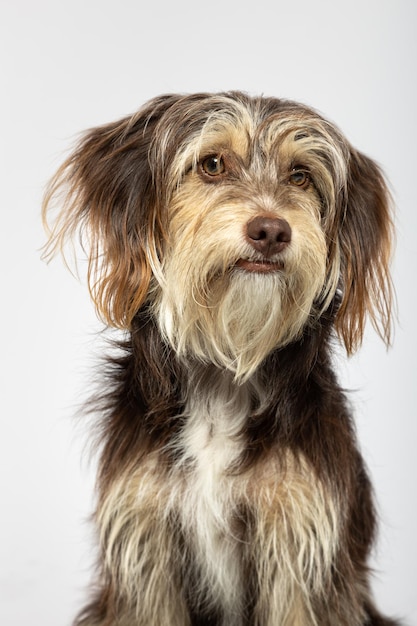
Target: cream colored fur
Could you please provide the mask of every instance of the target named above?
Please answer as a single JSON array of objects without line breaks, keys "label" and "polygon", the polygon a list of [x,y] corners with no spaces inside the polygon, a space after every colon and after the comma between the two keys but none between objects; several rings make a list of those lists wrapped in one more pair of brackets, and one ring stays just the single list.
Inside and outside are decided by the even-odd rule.
[{"label": "cream colored fur", "polygon": [[[274,462],[267,458],[261,465],[242,476],[233,473],[233,466],[242,451],[240,433],[249,405],[249,394],[255,391],[248,383],[233,388],[224,377],[215,386],[209,396],[190,394],[186,426],[176,446],[182,455],[170,475],[162,477],[156,456],[134,473],[115,485],[101,507],[99,517],[108,570],[118,572],[117,584],[128,599],[142,598],[135,624],[139,626],[152,624],[152,607],[158,606],[158,617],[163,625],[182,626],[188,624],[179,574],[183,557],[174,539],[172,521],[178,524],[198,570],[199,587],[195,591],[203,606],[220,605],[224,612],[224,626],[239,626],[244,612],[245,584],[242,565],[245,559],[255,564],[259,585],[259,601],[255,609],[256,625],[263,626],[320,626],[315,619],[311,598],[323,596],[330,581],[330,567],[335,555],[339,532],[337,504],[332,496],[312,474],[305,459],[296,461],[289,453]],[[242,506],[250,510],[254,519],[250,544],[238,529],[239,512]]]}]

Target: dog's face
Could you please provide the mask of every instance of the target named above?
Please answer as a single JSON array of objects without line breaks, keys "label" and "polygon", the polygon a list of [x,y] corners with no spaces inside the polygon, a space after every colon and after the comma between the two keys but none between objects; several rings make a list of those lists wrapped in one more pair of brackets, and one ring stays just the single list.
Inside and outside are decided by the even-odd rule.
[{"label": "dog's face", "polygon": [[314,325],[339,290],[341,301],[335,325],[350,353],[361,340],[366,313],[375,322],[382,317],[382,333],[388,341],[390,297],[388,272],[391,232],[388,195],[381,173],[374,162],[353,150],[339,131],[315,112],[297,103],[265,98],[250,98],[239,92],[219,95],[167,96],[156,99],[131,118],[90,132],[58,173],[47,196],[46,205],[64,183],[69,185],[67,206],[61,212],[51,238],[51,249],[77,228],[86,229],[91,240],[90,276],[96,304],[107,321],[127,328],[144,302],[152,309],[163,335],[179,355],[197,357],[231,370],[240,380],[250,375],[270,351],[297,339],[307,325]]},{"label": "dog's face", "polygon": [[[337,288],[338,274],[327,270],[327,247],[325,222],[329,215],[328,207],[334,206],[335,184],[328,170],[330,166],[339,185],[345,162],[340,149],[336,152],[324,125],[297,112],[277,111],[263,119],[262,113],[226,99],[217,102],[218,111],[204,110],[198,132],[172,154],[172,171],[171,193],[166,207],[168,235],[163,257],[161,274],[165,277],[157,298],[158,320],[169,340],[180,353],[190,353],[233,370],[240,376],[251,374],[270,351],[297,338],[306,324],[317,316]],[[320,151],[332,162],[325,167]]]}]

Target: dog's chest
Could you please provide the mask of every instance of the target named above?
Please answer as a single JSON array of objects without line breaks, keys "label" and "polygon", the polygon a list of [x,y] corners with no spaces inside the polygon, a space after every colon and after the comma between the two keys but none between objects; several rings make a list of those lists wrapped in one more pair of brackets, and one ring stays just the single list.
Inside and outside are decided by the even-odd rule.
[{"label": "dog's chest", "polygon": [[202,594],[209,594],[208,600],[217,604],[221,604],[225,613],[233,614],[241,600],[242,592],[240,542],[236,532],[236,515],[241,499],[241,489],[242,481],[232,474],[231,468],[243,451],[243,444],[240,434],[241,429],[248,412],[248,405],[246,395],[238,394],[233,399],[222,397],[220,393],[213,402],[194,401],[190,403],[188,418],[181,437],[181,442],[185,472],[185,485],[180,510],[185,535],[189,538],[197,569]]}]

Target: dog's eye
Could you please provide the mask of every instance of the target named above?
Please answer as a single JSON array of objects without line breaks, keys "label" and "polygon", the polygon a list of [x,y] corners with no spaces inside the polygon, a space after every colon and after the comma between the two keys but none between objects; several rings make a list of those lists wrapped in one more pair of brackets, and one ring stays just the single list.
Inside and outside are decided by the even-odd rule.
[{"label": "dog's eye", "polygon": [[201,167],[204,173],[210,176],[219,176],[225,172],[225,166],[224,161],[222,157],[217,155],[211,155],[203,160],[201,163]]},{"label": "dog's eye", "polygon": [[311,181],[310,175],[308,171],[301,169],[294,169],[291,173],[289,177],[289,183],[294,186],[297,186],[303,188],[307,188]]}]

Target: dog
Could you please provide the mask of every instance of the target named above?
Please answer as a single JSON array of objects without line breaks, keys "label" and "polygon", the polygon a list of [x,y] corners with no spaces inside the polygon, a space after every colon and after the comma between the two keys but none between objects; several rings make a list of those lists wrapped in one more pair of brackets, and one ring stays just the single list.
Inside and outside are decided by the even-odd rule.
[{"label": "dog", "polygon": [[377,163],[353,148],[338,128],[309,107],[287,100],[229,92],[216,94],[166,95],[151,100],[132,116],[87,132],[51,181],[44,198],[44,219],[51,223],[45,257],[51,257],[77,235],[88,252],[88,283],[97,311],[107,326],[121,329],[117,353],[108,359],[102,393],[92,404],[101,417],[98,428],[99,462],[95,519],[98,531],[99,559],[96,586],[89,604],[76,619],[77,626],[386,626],[397,622],[380,614],[371,596],[368,556],[375,537],[376,518],[371,485],[358,446],[348,400],[337,382],[332,357],[337,338],[350,356],[361,344],[367,317],[388,346],[391,338],[393,292],[389,269],[393,238],[392,202],[386,181]]}]

